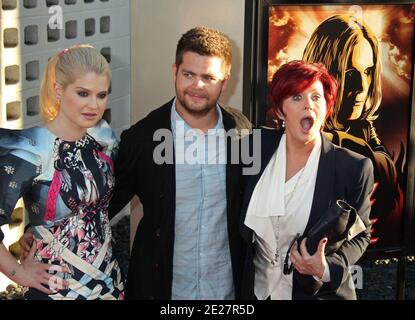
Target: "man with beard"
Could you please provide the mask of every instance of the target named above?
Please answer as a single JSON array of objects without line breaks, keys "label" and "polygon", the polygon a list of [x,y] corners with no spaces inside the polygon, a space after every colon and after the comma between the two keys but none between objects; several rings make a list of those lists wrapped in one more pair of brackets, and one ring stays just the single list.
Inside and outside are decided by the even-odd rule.
[{"label": "man with beard", "polygon": [[[131,253],[126,292],[126,299],[236,299],[239,295],[241,250],[238,226],[241,169],[240,164],[230,164],[230,144],[235,142],[219,133],[235,128],[235,123],[231,115],[219,106],[218,101],[222,91],[226,88],[230,75],[232,53],[229,40],[217,30],[205,27],[196,27],[183,34],[177,45],[175,62],[172,68],[177,96],[122,133],[118,159],[116,163],[116,190],[110,205],[112,216],[125,206],[135,194],[139,197],[143,206],[144,215],[138,226]],[[198,156],[198,161],[191,161],[195,144],[203,149]],[[161,143],[157,137],[166,132],[170,132],[172,139],[165,138]],[[212,139],[220,143],[214,144],[207,142]],[[162,144],[167,148],[159,154]],[[190,138],[196,138],[196,143]]]}]

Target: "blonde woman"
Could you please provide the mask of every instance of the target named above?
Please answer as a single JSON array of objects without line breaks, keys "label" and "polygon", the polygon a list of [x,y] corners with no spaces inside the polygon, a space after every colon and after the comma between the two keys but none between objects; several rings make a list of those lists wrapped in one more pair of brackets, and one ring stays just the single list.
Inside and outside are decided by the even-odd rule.
[{"label": "blonde woman", "polygon": [[8,224],[14,207],[19,198],[23,197],[34,237],[33,245],[27,258],[19,265],[2,243],[4,236],[0,230],[0,271],[14,281],[28,288],[25,294],[25,299],[123,299],[123,284],[119,267],[112,254],[110,229],[107,210],[114,186],[113,160],[118,148],[117,140],[108,124],[101,119],[106,108],[111,78],[111,72],[107,61],[94,47],[87,45],[77,45],[55,54],[48,62],[41,85],[40,100],[44,125],[22,130],[0,129],[0,225]]}]

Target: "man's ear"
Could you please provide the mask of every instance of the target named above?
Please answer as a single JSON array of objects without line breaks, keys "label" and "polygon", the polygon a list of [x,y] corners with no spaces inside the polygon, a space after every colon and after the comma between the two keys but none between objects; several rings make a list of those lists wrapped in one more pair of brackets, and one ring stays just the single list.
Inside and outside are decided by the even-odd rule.
[{"label": "man's ear", "polygon": [[58,101],[60,101],[63,95],[63,86],[57,82],[55,82],[54,85],[55,96]]},{"label": "man's ear", "polygon": [[176,64],[177,63],[173,63],[172,65],[172,69],[173,81],[176,82],[178,68]]},{"label": "man's ear", "polygon": [[222,90],[226,90],[227,87],[231,76],[229,72],[224,78],[222,81]]}]

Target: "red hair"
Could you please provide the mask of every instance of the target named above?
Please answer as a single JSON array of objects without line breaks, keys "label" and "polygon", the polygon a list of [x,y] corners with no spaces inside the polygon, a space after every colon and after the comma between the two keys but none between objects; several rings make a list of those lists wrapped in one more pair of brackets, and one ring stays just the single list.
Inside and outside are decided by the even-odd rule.
[{"label": "red hair", "polygon": [[337,82],[335,78],[329,74],[325,66],[320,63],[307,63],[301,60],[293,60],[281,66],[273,76],[270,86],[268,97],[269,106],[268,109],[267,116],[273,120],[277,120],[277,110],[283,114],[283,101],[289,97],[296,95],[302,92],[312,85],[315,81],[319,81],[323,84],[324,96],[327,107],[326,118],[331,114],[333,106],[335,102],[337,91]]}]

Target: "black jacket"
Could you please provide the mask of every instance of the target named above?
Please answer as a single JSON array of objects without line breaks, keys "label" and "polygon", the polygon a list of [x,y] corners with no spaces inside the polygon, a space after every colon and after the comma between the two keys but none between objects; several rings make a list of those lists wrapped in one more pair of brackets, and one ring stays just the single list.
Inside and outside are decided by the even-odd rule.
[{"label": "black jacket", "polygon": [[[153,135],[156,130],[161,129],[171,130],[171,114],[172,100],[163,106],[150,113],[147,117],[137,123],[122,133],[118,158],[115,164],[116,170],[116,184],[113,198],[110,203],[110,216],[114,215],[126,205],[135,194],[139,197],[143,206],[144,216],[138,225],[132,249],[126,286],[126,299],[171,299],[175,217],[175,164],[156,164],[153,160],[153,151],[161,141],[153,141]],[[235,292],[235,298],[239,297],[240,293],[242,258],[242,241],[238,229],[241,198],[241,168],[239,164],[226,164],[227,219]],[[235,123],[232,117],[222,109],[224,129],[228,130],[235,127]],[[227,144],[229,158],[230,143],[234,143],[233,139],[228,139]]]},{"label": "black jacket", "polygon": [[[345,241],[335,252],[326,256],[330,272],[331,281],[323,285],[314,297],[304,292],[302,285],[302,277],[306,277],[310,281],[314,281],[311,276],[302,276],[294,270],[292,299],[356,299],[355,289],[348,284],[352,277],[348,270],[349,266],[355,264],[365,251],[370,242],[370,226],[369,215],[371,207],[370,195],[374,187],[373,174],[373,165],[369,159],[346,149],[337,147],[322,136],[322,148],[319,163],[315,189],[310,216],[306,226],[305,233],[317,222],[321,214],[325,212],[329,206],[330,202],[339,199],[343,199],[356,209],[358,214],[366,226],[366,230],[349,241]],[[253,259],[255,252],[255,247],[252,241],[253,231],[244,224],[247,209],[253,192],[263,172],[279,144],[282,134],[276,130],[262,129],[261,140],[261,170],[258,175],[246,177],[240,225],[240,230],[246,244],[246,257],[244,265],[242,291],[242,299],[255,299],[254,290],[254,271]],[[338,243],[326,245],[326,252],[338,247]]]}]

